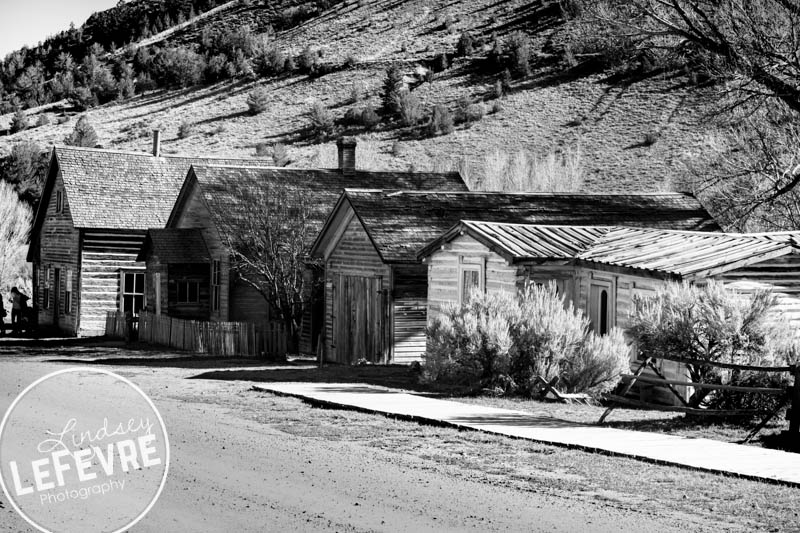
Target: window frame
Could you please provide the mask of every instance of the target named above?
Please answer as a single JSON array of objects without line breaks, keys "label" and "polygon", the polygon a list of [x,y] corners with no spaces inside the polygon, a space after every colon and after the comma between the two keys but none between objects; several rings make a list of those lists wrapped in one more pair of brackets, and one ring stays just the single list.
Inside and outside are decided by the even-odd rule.
[{"label": "window frame", "polygon": [[221,305],[221,261],[218,259],[213,259],[211,266],[211,307],[212,311],[216,312],[220,311]]},{"label": "window frame", "polygon": [[42,305],[43,309],[50,309],[51,305],[51,266],[50,265],[43,267],[44,273],[44,281],[42,289]]},{"label": "window frame", "polygon": [[[124,313],[126,297],[132,298],[131,312],[134,316],[138,316],[139,311],[144,309],[146,302],[146,278],[144,270],[134,270],[124,269],[120,271],[120,283],[119,292],[120,290],[119,310]],[[133,292],[126,291],[126,276],[134,275],[133,286]],[[141,292],[136,291],[137,280],[136,276],[141,276]],[[141,305],[138,311],[136,309],[136,298],[141,297]]]},{"label": "window frame", "polygon": [[[176,304],[200,304],[200,282],[196,280],[181,279],[176,281]],[[181,299],[181,287],[185,286],[185,299]],[[194,286],[194,293],[195,299],[190,298],[192,292],[191,287]]]},{"label": "window frame", "polygon": [[64,307],[64,311],[63,311],[65,315],[71,315],[71,310],[73,297],[72,284],[72,269],[65,269],[65,275],[64,280],[65,286]]},{"label": "window frame", "polygon": [[458,278],[458,304],[463,306],[466,302],[464,293],[465,277],[466,272],[477,272],[478,283],[477,288],[481,293],[485,293],[485,260],[483,257],[480,262],[465,262],[463,255],[459,259]]},{"label": "window frame", "polygon": [[64,199],[63,192],[61,189],[57,189],[56,192],[56,201],[55,212],[58,213],[63,213],[64,209]]}]

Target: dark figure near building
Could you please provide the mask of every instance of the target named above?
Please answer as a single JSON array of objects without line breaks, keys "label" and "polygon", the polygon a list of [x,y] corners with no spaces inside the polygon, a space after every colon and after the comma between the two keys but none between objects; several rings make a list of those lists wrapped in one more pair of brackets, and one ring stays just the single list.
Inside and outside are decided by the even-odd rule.
[{"label": "dark figure near building", "polygon": [[12,329],[16,332],[22,331],[23,326],[22,322],[24,321],[26,316],[27,304],[29,297],[19,291],[16,287],[12,287],[11,292],[12,305],[11,322]]}]

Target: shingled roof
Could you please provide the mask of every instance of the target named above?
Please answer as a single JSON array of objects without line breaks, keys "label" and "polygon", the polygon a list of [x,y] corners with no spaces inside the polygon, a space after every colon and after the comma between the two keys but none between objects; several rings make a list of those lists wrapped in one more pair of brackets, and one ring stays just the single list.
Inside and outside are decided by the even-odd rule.
[{"label": "shingled roof", "polygon": [[162,263],[169,264],[181,263],[188,264],[209,263],[210,255],[200,229],[178,229],[174,228],[162,229],[151,229],[147,232],[142,249],[137,258],[138,261],[144,261],[150,253]]},{"label": "shingled roof", "polygon": [[[287,187],[289,194],[299,191],[306,199],[311,210],[308,221],[311,226],[310,235],[316,235],[343,192],[347,188],[377,187],[395,189],[421,189],[467,191],[466,186],[458,173],[385,172],[359,171],[344,173],[338,170],[283,168],[253,168],[213,165],[193,165],[183,190],[191,186],[191,181],[196,179],[204,199],[217,223],[217,229],[235,229],[237,217],[247,216],[246,207],[242,205],[240,192],[243,187],[269,188],[279,185]],[[176,204],[173,216],[182,208]],[[224,216],[226,223],[219,223]]]},{"label": "shingled roof", "polygon": [[719,231],[720,227],[693,196],[683,193],[603,194],[555,193],[422,192],[365,190],[347,190],[339,203],[348,202],[353,208],[384,261],[402,263],[416,262],[416,253],[461,220],[476,220],[492,222],[523,223],[546,225],[604,226],[618,225],[682,230]]},{"label": "shingled roof", "polygon": [[464,234],[471,236],[510,262],[521,262],[553,259],[560,260],[568,259],[580,264],[620,267],[668,278],[691,279],[713,275],[800,251],[800,247],[792,234],[734,234],[609,226],[549,226],[471,221],[461,221],[442,236],[429,244],[419,252],[419,258],[431,255],[444,243]]},{"label": "shingled roof", "polygon": [[243,166],[265,166],[264,160],[204,158],[200,157],[168,156],[155,157],[148,152],[132,152],[64,146],[56,146],[51,161],[51,172],[54,164],[61,173],[74,225],[79,228],[88,228],[144,230],[165,225],[189,169],[194,164],[223,164]]}]

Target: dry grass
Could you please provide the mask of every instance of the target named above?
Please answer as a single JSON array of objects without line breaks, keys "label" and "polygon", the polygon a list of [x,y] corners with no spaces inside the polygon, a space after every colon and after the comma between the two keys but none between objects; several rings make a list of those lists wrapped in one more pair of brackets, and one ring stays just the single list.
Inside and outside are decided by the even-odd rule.
[{"label": "dry grass", "polygon": [[[351,68],[314,79],[302,76],[253,82],[229,82],[181,91],[148,94],[120,104],[108,104],[88,112],[105,147],[148,151],[149,138],[122,132],[146,120],[146,130],[162,128],[165,153],[197,153],[235,157],[251,157],[258,144],[286,143],[293,161],[310,161],[319,147],[303,134],[308,121],[303,116],[312,101],[321,100],[339,120],[351,103],[355,84],[362,105],[379,106],[378,95],[386,63],[395,60],[409,61],[405,72],[412,73],[415,61],[454,48],[461,32],[481,27],[486,35],[516,24],[529,3],[518,0],[497,3],[490,0],[457,3],[411,0],[404,2],[367,2],[360,6],[339,4],[323,17],[309,21],[276,37],[280,48],[297,53],[309,42],[318,43],[326,62],[341,63],[355,53],[361,63]],[[392,128],[359,134],[359,141],[375,143],[381,168],[399,170],[432,168],[442,161],[481,160],[496,152],[538,154],[539,158],[580,144],[585,189],[601,191],[654,190],[670,177],[687,175],[683,159],[704,131],[702,114],[705,104],[696,100],[697,90],[684,88],[671,78],[655,78],[623,88],[609,84],[602,75],[555,83],[537,83],[548,72],[535,72],[532,78],[504,97],[501,112],[489,114],[477,123],[458,127],[454,133],[424,139],[408,138]],[[413,91],[427,111],[437,104],[452,105],[464,96],[475,102],[494,94],[495,77],[480,77],[458,64]],[[69,132],[73,121],[63,124],[56,123],[0,138],[0,155],[21,139],[32,139],[44,146],[60,142]],[[256,117],[245,114],[247,94],[257,87],[263,87],[272,105]],[[542,30],[534,39],[534,51],[559,31],[557,27]],[[179,124],[187,121],[196,125],[194,136],[178,138]],[[642,138],[649,131],[661,131],[657,144],[640,146]],[[444,6],[454,25],[450,30],[440,28]],[[390,148],[399,138],[405,148],[399,156],[389,156]],[[242,20],[254,12],[250,7],[230,11]],[[0,128],[7,126],[11,116],[0,116]],[[215,24],[231,21],[214,19]]]}]

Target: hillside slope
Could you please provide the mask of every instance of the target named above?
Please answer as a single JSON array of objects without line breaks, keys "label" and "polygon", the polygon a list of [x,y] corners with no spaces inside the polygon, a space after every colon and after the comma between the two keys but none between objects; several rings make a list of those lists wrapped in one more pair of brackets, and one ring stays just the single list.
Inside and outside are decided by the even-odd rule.
[{"label": "hillside slope", "polygon": [[[440,0],[379,1],[348,0],[275,37],[279,48],[297,53],[308,45],[322,52],[322,61],[341,65],[349,56],[356,65],[314,78],[304,75],[254,81],[238,80],[176,91],[159,91],[92,109],[87,113],[106,147],[135,150],[149,150],[151,129],[162,129],[165,152],[239,157],[254,156],[258,144],[286,143],[294,165],[332,165],[330,140],[324,148],[307,135],[307,111],[312,101],[320,100],[340,119],[350,107],[353,84],[364,85],[368,101],[377,108],[387,64],[400,60],[408,73],[440,52],[453,51],[463,30],[486,36],[495,32],[501,37],[519,29],[533,35],[534,53],[543,53],[559,40],[560,25],[549,2],[478,0],[457,3]],[[563,149],[579,149],[586,172],[586,189],[598,191],[651,191],[681,188],[688,173],[686,159],[697,155],[707,132],[703,113],[711,91],[689,86],[680,75],[659,75],[621,84],[604,73],[585,76],[555,75],[551,67],[543,66],[523,81],[514,82],[512,92],[502,98],[501,109],[468,127],[459,125],[453,133],[425,139],[395,127],[353,132],[359,137],[362,157],[371,166],[386,168],[442,168],[466,157],[474,161],[495,151],[527,150],[540,155]],[[493,107],[492,89],[497,77],[482,75],[469,60],[461,59],[414,91],[426,108],[442,102],[452,107],[461,96],[486,101],[486,109]],[[219,12],[168,37],[183,43],[195,38],[205,24],[247,24],[262,28],[271,15],[261,4],[251,2]],[[43,146],[61,142],[75,125],[75,113],[60,113],[70,120],[0,137],[0,152],[8,153],[15,142],[31,139]],[[258,85],[268,91],[269,109],[255,117],[247,114],[246,96]],[[177,134],[181,124],[187,124],[192,133],[182,138]],[[0,116],[0,128],[8,127],[12,115]]]}]

